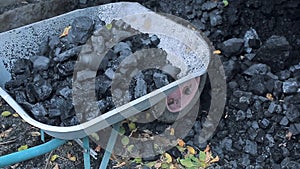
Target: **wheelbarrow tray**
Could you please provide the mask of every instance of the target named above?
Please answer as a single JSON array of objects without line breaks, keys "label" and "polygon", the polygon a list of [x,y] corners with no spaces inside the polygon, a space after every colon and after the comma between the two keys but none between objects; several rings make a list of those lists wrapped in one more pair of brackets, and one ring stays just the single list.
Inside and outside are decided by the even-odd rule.
[{"label": "wheelbarrow tray", "polygon": [[[198,31],[184,25],[180,25],[176,22],[170,20],[168,21],[163,20],[166,16],[155,13],[137,3],[122,2],[109,4],[77,10],[55,17],[12,30],[6,32],[0,33],[0,84],[2,88],[6,82],[10,80],[11,75],[10,73],[13,66],[13,62],[21,58],[27,58],[37,53],[39,45],[45,36],[54,35],[59,35],[65,27],[69,25],[72,20],[80,16],[87,16],[93,19],[97,17],[109,24],[113,19],[121,19],[129,24],[134,28],[144,33],[159,34],[159,31],[165,31],[159,38],[163,41],[169,37],[185,37],[185,44],[189,44],[190,49],[197,50],[197,55],[191,56],[184,55],[185,51],[180,51],[171,56],[166,57],[173,65],[179,66],[182,71],[179,79],[163,87],[122,106],[116,108],[91,120],[75,126],[63,127],[49,125],[41,123],[32,118],[24,110],[4,89],[0,88],[0,95],[26,122],[43,130],[48,134],[54,137],[64,139],[72,139],[81,138],[103,129],[132,116],[137,114],[146,109],[149,102],[156,103],[165,98],[167,93],[173,90],[179,85],[194,78],[199,77],[205,73],[209,63],[209,59],[212,54],[207,40],[201,36]],[[151,15],[151,18],[155,18],[156,25],[162,25],[162,28],[149,30],[149,24],[146,28],[138,22],[144,14]],[[166,31],[167,24],[177,24],[181,30],[176,30]],[[166,43],[161,47],[165,50],[174,52],[172,45],[177,45],[179,44]],[[192,38],[196,39],[197,43],[190,43]],[[137,16],[136,20],[131,19],[133,15]]]}]

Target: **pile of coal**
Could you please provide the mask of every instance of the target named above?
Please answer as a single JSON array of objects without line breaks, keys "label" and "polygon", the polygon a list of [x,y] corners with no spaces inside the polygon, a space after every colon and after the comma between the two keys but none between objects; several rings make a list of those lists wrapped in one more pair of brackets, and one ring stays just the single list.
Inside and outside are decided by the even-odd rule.
[{"label": "pile of coal", "polygon": [[[20,59],[15,62],[12,71],[12,79],[6,83],[5,88],[28,113],[37,120],[43,123],[58,126],[70,126],[79,124],[83,120],[76,116],[74,105],[72,98],[73,92],[72,87],[74,68],[80,54],[85,44],[97,30],[99,30],[106,24],[102,21],[98,20],[93,20],[88,17],[77,17],[72,23],[68,35],[59,37],[57,35],[46,37],[42,44],[40,44],[40,49],[38,54],[27,59]],[[110,89],[116,71],[120,63],[127,57],[139,50],[153,48],[157,48],[160,41],[156,35],[151,35],[141,33],[128,38],[118,43],[107,52],[98,69],[95,81],[95,91],[98,101],[98,105],[101,111],[100,113],[104,113],[115,108]],[[158,70],[146,70],[140,76],[133,79],[130,88],[130,100],[133,100],[144,95],[173,81],[167,74]],[[98,115],[96,114],[87,114],[85,120],[90,120]],[[80,77],[78,73],[76,78],[85,78],[90,75],[87,71]]]}]

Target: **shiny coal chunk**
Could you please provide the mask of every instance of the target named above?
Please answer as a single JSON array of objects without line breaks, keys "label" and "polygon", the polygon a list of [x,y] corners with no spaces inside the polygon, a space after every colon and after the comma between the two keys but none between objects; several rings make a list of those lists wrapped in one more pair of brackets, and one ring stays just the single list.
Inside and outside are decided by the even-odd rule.
[{"label": "shiny coal chunk", "polygon": [[103,100],[99,100],[98,103],[97,101],[98,107],[101,113],[105,113],[108,105],[107,101],[105,99],[101,99]]},{"label": "shiny coal chunk", "polygon": [[26,96],[25,92],[23,91],[15,91],[15,98],[17,102],[17,103],[21,104],[27,102],[27,100],[25,99],[27,99]]},{"label": "shiny coal chunk", "polygon": [[26,88],[26,92],[27,100],[29,103],[36,103],[37,100],[36,95],[34,84],[30,83],[28,85],[27,83],[25,90]]},{"label": "shiny coal chunk", "polygon": [[80,123],[77,117],[75,116],[69,118],[68,119],[62,120],[62,124],[60,125],[65,126],[72,126],[80,124]]},{"label": "shiny coal chunk", "polygon": [[44,56],[42,55],[48,55],[49,51],[50,50],[49,45],[48,46],[50,40],[48,36],[46,37],[42,40],[42,41],[39,46],[39,50],[38,55]]},{"label": "shiny coal chunk", "polygon": [[31,61],[27,59],[18,59],[15,63],[14,61],[14,66],[12,70],[12,73],[16,74],[14,75],[25,74],[30,74],[30,73],[32,69],[33,65]]},{"label": "shiny coal chunk", "polygon": [[93,20],[88,17],[86,17],[82,16],[84,17],[79,17],[75,18],[72,24],[71,23],[71,28],[68,35],[68,39],[70,43],[71,43],[78,44],[76,43],[82,44],[86,43],[87,40],[90,35],[91,35],[94,24],[93,26]]},{"label": "shiny coal chunk", "polygon": [[33,68],[36,70],[47,70],[49,67],[50,63],[50,59],[48,57],[44,56],[33,56],[29,59],[33,62]]},{"label": "shiny coal chunk", "polygon": [[79,54],[82,48],[81,46],[77,46],[77,47],[72,48],[64,52],[57,55],[53,60],[57,62],[62,62],[67,60]]},{"label": "shiny coal chunk", "polygon": [[145,81],[141,78],[138,78],[136,81],[136,85],[134,91],[134,98],[138,98],[147,94],[147,85]]},{"label": "shiny coal chunk", "polygon": [[160,88],[164,86],[169,84],[169,82],[167,76],[167,75],[159,73],[154,73],[153,75],[153,79],[157,88]]},{"label": "shiny coal chunk", "polygon": [[65,97],[63,98],[67,99],[72,97],[72,89],[69,87],[67,86],[63,88],[58,91],[58,93],[59,95]]},{"label": "shiny coal chunk", "polygon": [[104,94],[111,85],[111,81],[112,82],[110,79],[103,75],[100,75],[96,77],[96,91],[100,92],[98,93],[100,94]]},{"label": "shiny coal chunk", "polygon": [[45,116],[49,113],[47,113],[45,107],[40,103],[38,103],[34,105],[31,107],[31,113],[35,116]]},{"label": "shiny coal chunk", "polygon": [[105,72],[104,74],[110,79],[113,79],[115,75],[115,73],[113,69],[112,68],[108,68]]},{"label": "shiny coal chunk", "polygon": [[114,53],[118,54],[119,53],[121,55],[129,56],[131,53],[131,49],[128,43],[122,42],[117,43],[114,47]]},{"label": "shiny coal chunk", "polygon": [[59,37],[57,36],[54,36],[50,37],[50,39],[49,44],[48,44],[51,50],[55,49],[61,42],[60,41]]},{"label": "shiny coal chunk", "polygon": [[58,67],[59,74],[62,76],[70,76],[72,75],[74,71],[75,61],[68,61],[70,62],[66,62],[62,64],[59,64]]},{"label": "shiny coal chunk", "polygon": [[40,81],[34,85],[34,91],[36,96],[39,101],[42,101],[48,98],[50,97],[48,96],[51,96],[53,89],[51,85],[48,81],[44,80],[42,80]]}]

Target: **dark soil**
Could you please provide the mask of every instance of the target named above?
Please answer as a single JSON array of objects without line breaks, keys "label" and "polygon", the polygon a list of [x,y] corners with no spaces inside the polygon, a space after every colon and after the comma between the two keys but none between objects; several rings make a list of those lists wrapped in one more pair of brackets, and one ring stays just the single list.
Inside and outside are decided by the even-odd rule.
[{"label": "dark soil", "polygon": [[[210,168],[270,168],[274,169],[285,168],[296,169],[300,168],[300,101],[300,47],[300,34],[299,30],[300,24],[300,2],[296,0],[276,0],[272,1],[266,0],[229,0],[229,5],[225,7],[221,1],[200,0],[178,1],[165,0],[159,1],[149,0],[151,1],[137,1],[155,11],[173,14],[188,20],[205,33],[217,49],[222,51],[221,57],[227,77],[228,87],[227,103],[224,113],[217,130],[214,135],[207,143],[211,145],[213,154],[220,156],[220,161]],[[6,118],[0,117],[1,124],[0,133],[12,127],[13,129],[10,134],[3,142],[16,139],[15,142],[0,147],[0,155],[16,151],[19,146],[26,144],[33,146],[41,143],[39,138],[30,136],[30,132],[39,130],[29,126],[20,119],[11,116]],[[67,144],[52,152],[66,158],[68,152],[76,156],[78,160],[74,162],[60,158],[57,162],[60,168],[83,168],[81,148],[73,141],[72,145]],[[41,157],[18,164],[17,168],[41,168],[45,167],[49,153]],[[207,144],[199,145],[196,138],[201,124],[200,117],[194,126],[193,136],[185,138],[185,141],[198,148],[203,150]],[[256,31],[258,36],[248,39],[244,39],[244,34],[252,28]],[[80,7],[99,4],[102,2],[89,0],[87,4],[79,4]],[[3,101],[0,110],[12,110]],[[97,162],[93,161],[92,165],[97,166],[100,160]],[[249,44],[244,48],[246,40]]]}]

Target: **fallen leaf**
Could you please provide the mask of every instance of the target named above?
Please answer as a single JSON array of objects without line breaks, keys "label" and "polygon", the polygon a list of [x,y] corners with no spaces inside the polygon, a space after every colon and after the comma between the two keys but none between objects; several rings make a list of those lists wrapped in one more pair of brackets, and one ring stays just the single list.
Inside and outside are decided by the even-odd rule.
[{"label": "fallen leaf", "polygon": [[157,169],[161,167],[162,163],[158,162],[154,165],[155,169],[156,167]]},{"label": "fallen leaf", "polygon": [[293,133],[289,131],[286,135],[286,138],[289,140],[291,140],[291,138],[293,134]]},{"label": "fallen leaf", "polygon": [[136,158],[135,157],[134,162],[138,164],[142,163],[142,158]]},{"label": "fallen leaf", "polygon": [[179,146],[182,147],[184,147],[185,143],[182,139],[178,139],[177,141]]},{"label": "fallen leaf", "polygon": [[200,151],[199,154],[199,160],[204,162],[206,159],[206,153],[202,151]]},{"label": "fallen leaf", "polygon": [[271,93],[267,93],[266,96],[266,98],[272,101],[274,100],[274,98],[272,94]]},{"label": "fallen leaf", "polygon": [[1,116],[6,117],[10,116],[12,113],[8,111],[3,111],[1,114]]},{"label": "fallen leaf", "polygon": [[216,55],[221,54],[221,51],[220,50],[216,50],[212,52],[214,53],[212,54],[218,54]]},{"label": "fallen leaf", "polygon": [[166,163],[162,163],[161,168],[164,169],[169,169],[170,167],[170,165]]},{"label": "fallen leaf", "polygon": [[154,162],[149,162],[144,165],[148,167],[151,168],[156,164],[156,161],[152,161]]},{"label": "fallen leaf", "polygon": [[65,28],[63,32],[60,36],[60,38],[64,37],[68,35],[71,28],[71,26],[69,26]]},{"label": "fallen leaf", "polygon": [[23,145],[18,148],[18,152],[25,150],[29,149],[28,148],[28,145]]},{"label": "fallen leaf", "polygon": [[16,118],[19,117],[19,114],[15,113],[12,115],[12,116]]},{"label": "fallen leaf", "polygon": [[128,126],[130,130],[131,131],[136,129],[136,124],[134,122],[130,122],[128,125]]},{"label": "fallen leaf", "polygon": [[98,146],[93,150],[96,152],[100,152],[101,150],[101,146],[100,145],[96,145]]},{"label": "fallen leaf", "polygon": [[184,166],[188,168],[195,167],[195,164],[192,162],[190,158],[186,158],[184,159],[180,159],[179,162]]},{"label": "fallen leaf", "polygon": [[72,157],[68,158],[69,160],[75,162],[77,160],[75,156],[70,156]]},{"label": "fallen leaf", "polygon": [[205,150],[203,151],[205,152],[209,152],[210,151],[210,147],[211,146],[207,145]]},{"label": "fallen leaf", "polygon": [[54,169],[59,169],[59,164],[58,166],[57,162],[53,168]]},{"label": "fallen leaf", "polygon": [[106,27],[109,31],[112,27],[112,24],[106,24]]},{"label": "fallen leaf", "polygon": [[126,136],[124,136],[121,140],[122,145],[126,146],[127,145],[129,144],[129,138]]},{"label": "fallen leaf", "polygon": [[91,136],[93,138],[97,141],[101,140],[100,139],[99,135],[96,133],[92,133]]},{"label": "fallen leaf", "polygon": [[170,131],[170,135],[173,136],[174,136],[175,132],[174,128],[171,128]]},{"label": "fallen leaf", "polygon": [[172,158],[170,154],[166,153],[164,153],[165,159],[166,157],[166,162],[169,163],[173,162],[172,161]]},{"label": "fallen leaf", "polygon": [[132,151],[134,147],[134,145],[131,145],[127,146],[126,150],[127,148],[127,151],[132,152]]},{"label": "fallen leaf", "polygon": [[51,162],[54,162],[57,158],[61,157],[59,155],[55,154],[56,155],[52,155],[50,159]]},{"label": "fallen leaf", "polygon": [[196,152],[194,148],[190,146],[187,146],[187,149],[189,153],[194,155],[195,153],[196,155]]},{"label": "fallen leaf", "polygon": [[119,168],[127,164],[124,162],[121,163],[117,165],[112,167],[113,168]]},{"label": "fallen leaf", "polygon": [[30,136],[37,137],[41,135],[40,132],[31,132],[30,134],[32,135]]},{"label": "fallen leaf", "polygon": [[3,138],[8,137],[9,133],[14,129],[12,128],[10,128],[4,131],[5,132],[0,133],[0,138]]},{"label": "fallen leaf", "polygon": [[223,0],[224,7],[228,6],[229,4],[228,0]]},{"label": "fallen leaf", "polygon": [[210,163],[214,163],[219,161],[219,159],[220,161],[219,156],[216,156],[215,158],[210,161]]}]

